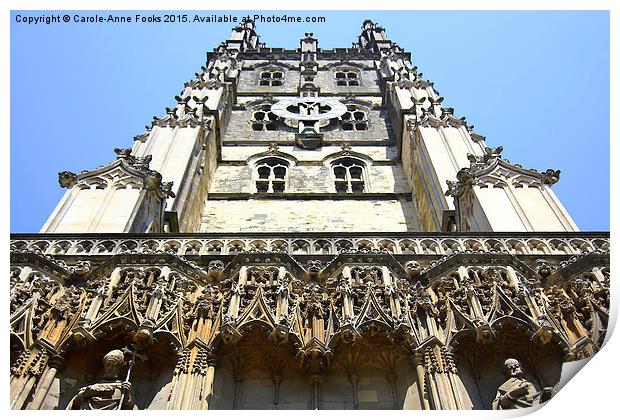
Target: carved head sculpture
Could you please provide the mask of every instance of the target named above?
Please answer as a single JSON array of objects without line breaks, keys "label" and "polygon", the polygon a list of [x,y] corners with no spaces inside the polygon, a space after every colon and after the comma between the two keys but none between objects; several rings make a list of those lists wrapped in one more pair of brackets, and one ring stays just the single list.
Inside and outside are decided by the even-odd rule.
[{"label": "carved head sculpture", "polygon": [[407,273],[411,278],[420,274],[422,269],[420,265],[417,261],[410,261],[406,263],[405,269]]},{"label": "carved head sculpture", "polygon": [[78,275],[81,276],[88,274],[91,270],[91,265],[89,261],[78,261],[73,268],[73,272]]},{"label": "carved head sculpture", "polygon": [[68,171],[62,171],[64,172],[59,172],[58,176],[59,176],[58,180],[61,187],[64,188],[70,188],[74,186],[76,184],[77,176],[75,173]]},{"label": "carved head sculpture", "polygon": [[507,358],[504,363],[504,372],[507,377],[514,377],[518,378],[522,377],[523,373],[521,365],[519,361],[513,358]]},{"label": "carved head sculpture", "polygon": [[120,375],[121,371],[125,364],[124,353],[120,350],[115,349],[106,354],[103,358],[104,374],[104,378],[109,379],[118,379]]},{"label": "carved head sculpture", "polygon": [[548,277],[551,273],[552,268],[551,267],[546,261],[542,259],[539,259],[535,261],[536,265],[537,273],[543,278],[544,278]]},{"label": "carved head sculpture", "polygon": [[155,171],[149,171],[151,170],[147,171],[146,176],[144,180],[144,185],[147,190],[151,190],[159,188],[161,186],[162,176],[161,174]]},{"label": "carved head sculpture", "polygon": [[321,261],[319,260],[309,260],[306,265],[307,271],[310,277],[313,278],[317,278],[319,274],[322,270],[323,269],[323,265]]},{"label": "carved head sculpture", "polygon": [[155,326],[153,322],[149,319],[145,319],[134,335],[133,340],[139,346],[143,346],[149,344],[153,342],[153,330]]},{"label": "carved head sculpture", "polygon": [[472,321],[475,327],[476,337],[476,341],[479,343],[485,343],[489,342],[493,334],[490,325],[484,319],[477,317]]},{"label": "carved head sculpture", "polygon": [[213,279],[217,279],[221,274],[224,270],[224,266],[225,267],[223,262],[219,260],[214,260],[209,262],[208,267],[208,275]]}]

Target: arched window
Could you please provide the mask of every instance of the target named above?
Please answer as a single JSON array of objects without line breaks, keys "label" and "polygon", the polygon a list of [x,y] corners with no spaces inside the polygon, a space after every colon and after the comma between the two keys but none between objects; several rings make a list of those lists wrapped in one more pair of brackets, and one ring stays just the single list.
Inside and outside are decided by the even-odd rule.
[{"label": "arched window", "polygon": [[268,158],[259,161],[256,165],[256,192],[263,193],[281,193],[285,191],[286,187],[288,167],[288,164],[285,160],[276,158]]},{"label": "arched window", "polygon": [[356,70],[350,69],[339,69],[334,72],[335,81],[337,86],[360,86],[360,79],[359,74]]},{"label": "arched window", "polygon": [[365,165],[361,160],[350,158],[342,158],[333,162],[332,169],[334,177],[336,193],[362,193],[366,191],[364,176]]},{"label": "arched window", "polygon": [[265,104],[256,108],[252,113],[251,119],[250,123],[253,131],[274,131],[277,129],[278,121],[278,117],[271,110],[271,104]]},{"label": "arched window", "polygon": [[342,129],[346,131],[363,131],[368,129],[369,125],[367,112],[362,108],[358,106],[354,105],[347,105],[347,111],[340,117]]},{"label": "arched window", "polygon": [[270,69],[272,70],[265,70],[260,72],[259,81],[259,86],[283,86],[284,74],[282,70]]}]

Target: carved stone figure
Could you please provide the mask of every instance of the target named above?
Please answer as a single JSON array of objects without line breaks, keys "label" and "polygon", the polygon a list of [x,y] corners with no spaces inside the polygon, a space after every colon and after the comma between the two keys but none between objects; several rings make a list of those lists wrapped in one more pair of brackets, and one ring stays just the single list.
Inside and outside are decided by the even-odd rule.
[{"label": "carved stone figure", "polygon": [[222,261],[218,260],[214,260],[209,262],[208,267],[208,274],[210,278],[215,279],[219,278],[224,269],[224,264]]},{"label": "carved stone figure", "polygon": [[131,383],[121,379],[121,372],[125,364],[124,355],[121,350],[112,350],[103,357],[104,372],[100,381],[94,384],[82,387],[74,398],[68,404],[67,409],[76,410],[80,409],[89,410],[119,410],[119,404],[122,400],[122,409],[126,410],[137,409],[134,403],[134,395]]},{"label": "carved stone figure", "polygon": [[408,261],[405,266],[405,269],[407,273],[410,277],[414,277],[420,274],[420,273],[422,269],[420,265],[417,261]]},{"label": "carved stone figure", "polygon": [[530,407],[545,402],[550,399],[553,394],[553,387],[547,387],[538,393],[533,384],[524,378],[520,362],[514,358],[505,359],[504,366],[504,372],[508,379],[499,387],[494,401],[491,407],[495,410],[523,408]]}]

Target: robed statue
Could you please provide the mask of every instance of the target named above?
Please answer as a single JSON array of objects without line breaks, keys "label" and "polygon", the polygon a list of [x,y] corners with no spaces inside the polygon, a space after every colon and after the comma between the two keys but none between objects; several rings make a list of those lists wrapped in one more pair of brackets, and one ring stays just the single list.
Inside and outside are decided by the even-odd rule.
[{"label": "robed statue", "polygon": [[505,360],[504,365],[504,373],[508,379],[503,384],[498,387],[497,393],[492,405],[492,408],[496,410],[521,408],[530,407],[545,402],[550,399],[553,394],[553,387],[545,387],[542,391],[538,392],[533,384],[524,378],[520,362],[515,359],[510,358]]},{"label": "robed statue", "polygon": [[125,365],[124,353],[120,350],[112,350],[103,357],[103,362],[104,372],[100,381],[88,386],[82,387],[74,398],[68,404],[67,409],[76,410],[116,410],[120,409],[127,410],[137,409],[134,403],[134,395],[131,382],[121,379],[121,373]]}]

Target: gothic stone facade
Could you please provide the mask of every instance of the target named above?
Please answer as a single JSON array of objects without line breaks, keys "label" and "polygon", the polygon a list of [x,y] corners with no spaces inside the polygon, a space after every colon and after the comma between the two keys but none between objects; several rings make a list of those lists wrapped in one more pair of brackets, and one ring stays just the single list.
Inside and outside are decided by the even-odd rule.
[{"label": "gothic stone facade", "polygon": [[298,49],[269,48],[262,44],[251,21],[234,28],[230,38],[208,55],[206,64],[176,97],[177,103],[136,137],[132,149],[116,149],[117,159],[106,165],[77,174],[61,171],[58,182],[68,190],[39,234],[15,234],[11,236],[10,400],[12,409],[492,409],[527,407],[550,399],[564,362],[590,357],[600,349],[606,332],[609,306],[609,234],[580,232],[550,188],[559,178],[559,170],[535,171],[507,161],[451,109],[442,106],[443,98],[412,64],[410,55],[389,39],[381,26],[366,20],[353,48],[321,49],[312,34],[305,34]]}]

